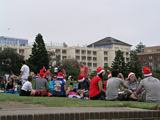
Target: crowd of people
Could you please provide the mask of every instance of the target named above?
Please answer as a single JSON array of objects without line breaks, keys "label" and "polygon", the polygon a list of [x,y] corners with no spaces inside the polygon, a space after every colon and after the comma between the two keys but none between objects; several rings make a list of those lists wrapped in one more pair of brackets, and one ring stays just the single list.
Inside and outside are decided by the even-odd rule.
[{"label": "crowd of people", "polygon": [[19,77],[12,75],[6,79],[0,78],[0,89],[6,93],[16,93],[22,96],[48,96],[65,97],[82,99],[99,100],[112,100],[110,101],[119,100],[130,100],[139,101],[156,102],[160,102],[160,80],[152,76],[152,72],[150,68],[145,66],[142,70],[143,74],[143,78],[137,79],[135,73],[129,71],[128,77],[124,78],[123,74],[118,72],[117,70],[110,71],[107,69],[101,67],[97,67],[96,73],[89,72],[88,67],[84,65],[81,65],[79,74],[75,80],[72,75],[66,75],[65,68],[59,66],[55,67],[53,73],[50,69],[46,70],[44,66],[41,70],[40,68],[38,75],[32,72],[31,73],[29,67],[25,64],[24,60],[21,69],[21,73]]}]

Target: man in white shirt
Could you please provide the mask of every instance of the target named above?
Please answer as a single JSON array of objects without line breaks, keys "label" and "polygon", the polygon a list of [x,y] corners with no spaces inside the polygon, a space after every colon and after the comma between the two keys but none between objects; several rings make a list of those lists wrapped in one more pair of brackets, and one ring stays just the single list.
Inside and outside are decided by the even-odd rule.
[{"label": "man in white shirt", "polygon": [[20,70],[21,72],[21,79],[22,85],[27,81],[30,71],[29,67],[25,64],[25,61],[23,61],[22,64],[22,66]]}]

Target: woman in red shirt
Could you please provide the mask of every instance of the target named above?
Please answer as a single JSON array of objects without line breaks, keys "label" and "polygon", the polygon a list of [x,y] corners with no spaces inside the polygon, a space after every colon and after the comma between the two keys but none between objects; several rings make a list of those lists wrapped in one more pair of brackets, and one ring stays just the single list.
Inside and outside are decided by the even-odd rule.
[{"label": "woman in red shirt", "polygon": [[90,82],[89,95],[90,99],[93,100],[104,100],[105,98],[105,93],[103,89],[102,77],[103,77],[104,70],[100,67],[98,67],[97,70],[97,75],[92,78]]}]

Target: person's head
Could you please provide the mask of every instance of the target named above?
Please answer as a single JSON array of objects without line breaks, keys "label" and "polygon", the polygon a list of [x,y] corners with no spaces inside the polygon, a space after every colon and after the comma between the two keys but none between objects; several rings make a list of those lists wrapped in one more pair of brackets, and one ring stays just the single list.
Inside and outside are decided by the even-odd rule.
[{"label": "person's head", "polygon": [[122,73],[118,73],[118,78],[120,78],[124,80],[124,77]]},{"label": "person's head", "polygon": [[25,59],[24,61],[23,59],[22,64],[26,64]]},{"label": "person's head", "polygon": [[103,67],[97,67],[96,71],[98,76],[102,78],[103,78],[103,76],[105,72],[102,68]]},{"label": "person's head", "polygon": [[28,76],[28,81],[31,82],[32,80],[32,76]]},{"label": "person's head", "polygon": [[91,80],[95,75],[96,77],[96,71],[91,71],[90,75],[89,76]]},{"label": "person's head", "polygon": [[57,78],[57,76],[55,75],[53,75],[52,80],[56,80]]},{"label": "person's head", "polygon": [[128,80],[131,82],[136,81],[134,80],[138,80],[137,79],[135,75],[135,73],[131,72],[128,74]]},{"label": "person's head", "polygon": [[118,77],[119,72],[117,70],[113,70],[112,73],[112,77]]},{"label": "person's head", "polygon": [[152,76],[152,73],[150,68],[145,66],[145,68],[144,66],[142,70],[144,77],[146,77]]}]

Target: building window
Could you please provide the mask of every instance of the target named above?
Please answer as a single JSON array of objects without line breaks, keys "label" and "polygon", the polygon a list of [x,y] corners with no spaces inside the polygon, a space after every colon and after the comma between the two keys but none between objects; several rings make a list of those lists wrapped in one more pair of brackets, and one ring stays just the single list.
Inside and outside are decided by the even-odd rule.
[{"label": "building window", "polygon": [[108,61],[108,57],[104,57],[104,61]]},{"label": "building window", "polygon": [[19,54],[23,55],[24,53],[24,49],[19,49]]},{"label": "building window", "polygon": [[66,59],[68,57],[66,56],[62,56],[62,59]]},{"label": "building window", "polygon": [[91,55],[91,51],[87,51],[87,54],[90,55]]},{"label": "building window", "polygon": [[80,52],[81,51],[77,49],[76,52],[76,54],[79,54]]},{"label": "building window", "polygon": [[92,58],[93,57],[87,57],[87,59],[89,62]]},{"label": "building window", "polygon": [[97,67],[97,63],[93,63],[93,67]]},{"label": "building window", "polygon": [[68,52],[66,50],[62,50],[62,53],[65,54]]},{"label": "building window", "polygon": [[84,65],[86,65],[86,62],[83,62]]},{"label": "building window", "polygon": [[82,56],[82,60],[86,60],[86,56]]},{"label": "building window", "polygon": [[128,54],[130,53],[126,52],[126,56],[130,55]]},{"label": "building window", "polygon": [[55,51],[56,53],[60,53],[60,49],[56,49]]},{"label": "building window", "polygon": [[76,56],[76,60],[80,60],[80,56]]},{"label": "building window", "polygon": [[97,61],[97,58],[95,57],[93,57],[93,61]]},{"label": "building window", "polygon": [[88,65],[90,68],[92,65],[92,63],[89,62]]},{"label": "building window", "polygon": [[97,55],[97,52],[95,51],[93,51],[93,55]]},{"label": "building window", "polygon": [[108,55],[108,52],[106,51],[104,51],[104,55]]},{"label": "building window", "polygon": [[82,54],[86,54],[86,50],[82,50],[81,52]]}]

